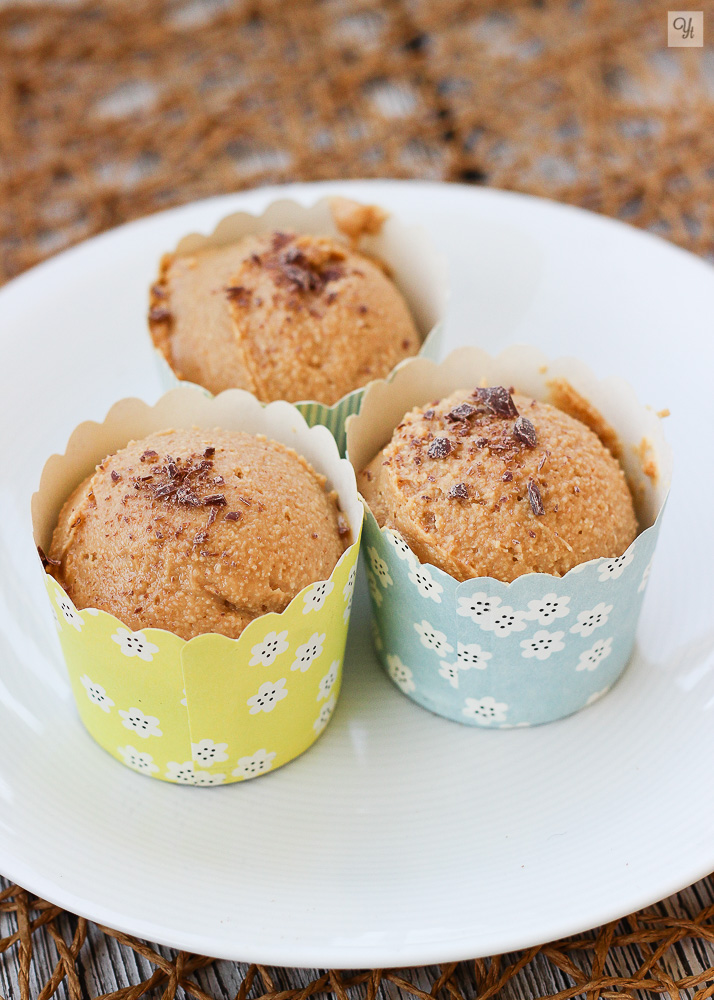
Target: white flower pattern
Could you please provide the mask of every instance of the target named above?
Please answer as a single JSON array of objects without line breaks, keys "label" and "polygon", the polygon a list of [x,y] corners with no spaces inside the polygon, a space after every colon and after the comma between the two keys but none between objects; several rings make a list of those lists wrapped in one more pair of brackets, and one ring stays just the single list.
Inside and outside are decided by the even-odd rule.
[{"label": "white flower pattern", "polygon": [[415,555],[402,536],[392,530],[387,530],[385,533],[387,539],[393,548],[399,559],[406,561],[410,563],[416,561]]},{"label": "white flower pattern", "polygon": [[206,739],[199,742],[191,744],[192,756],[193,761],[203,765],[208,766],[228,760],[228,755],[225,751],[229,748],[227,743],[215,743],[214,741]]},{"label": "white flower pattern", "polygon": [[318,716],[313,724],[313,728],[318,735],[320,735],[327,725],[334,711],[336,703],[336,700],[334,694],[322,707]]},{"label": "white flower pattern", "polygon": [[117,748],[117,752],[122,756],[123,763],[127,766],[138,772],[151,775],[159,772],[159,768],[154,762],[151,754],[141,752],[131,745]]},{"label": "white flower pattern", "polygon": [[331,665],[327,673],[321,678],[318,692],[316,700],[319,701],[328,698],[338,678],[340,664],[340,660],[334,660]]},{"label": "white flower pattern", "polygon": [[107,695],[104,687],[91,681],[88,675],[85,674],[80,677],[80,681],[86,691],[88,699],[93,703],[102,709],[105,713],[109,713],[111,708],[115,705],[114,701]]},{"label": "white flower pattern", "polygon": [[303,599],[304,605],[302,613],[305,615],[322,607],[327,597],[334,588],[334,581],[323,581],[312,585],[308,591],[303,594]]},{"label": "white flower pattern", "polygon": [[286,682],[286,678],[282,678],[274,682],[268,681],[262,684],[257,693],[247,699],[247,703],[250,708],[250,714],[253,715],[262,712],[271,713],[276,705],[288,696],[288,690],[285,686]]},{"label": "white flower pattern", "polygon": [[595,641],[592,647],[580,654],[578,664],[575,669],[578,671],[592,671],[596,669],[602,661],[610,655],[612,651],[613,636]]},{"label": "white flower pattern", "polygon": [[343,622],[347,624],[349,620],[352,606],[357,567],[355,563],[352,567],[347,581],[343,589],[343,594],[345,602],[345,608],[343,614]]},{"label": "white flower pattern", "polygon": [[479,721],[488,725],[492,723],[502,723],[506,721],[508,707],[507,703],[497,701],[491,696],[486,696],[480,699],[466,698],[462,713],[465,716]]},{"label": "white flower pattern", "polygon": [[528,610],[523,617],[529,620],[537,620],[540,625],[545,626],[555,619],[559,619],[569,615],[569,610],[570,596],[559,597],[554,593],[548,593],[540,599],[528,602]]},{"label": "white flower pattern", "polygon": [[523,640],[519,643],[522,649],[521,655],[525,658],[535,658],[541,661],[548,659],[552,654],[563,650],[566,647],[562,640],[565,634],[562,630],[551,633],[544,629],[535,632],[531,639]]},{"label": "white flower pattern", "polygon": [[434,651],[438,654],[453,652],[453,646],[449,643],[446,635],[442,632],[436,629],[427,621],[423,619],[418,623],[414,623],[414,628],[420,638],[420,641],[423,646]]},{"label": "white flower pattern", "polygon": [[163,734],[160,728],[160,721],[156,716],[146,715],[137,707],[132,707],[127,710],[119,710],[119,714],[122,719],[122,723],[125,728],[132,730],[139,736],[144,739],[151,737],[161,737]]},{"label": "white flower pattern", "polygon": [[151,662],[155,653],[159,652],[159,647],[148,640],[142,631],[132,632],[120,626],[115,633],[111,636],[112,640],[119,645],[121,652],[128,657],[137,657],[146,662]]},{"label": "white flower pattern", "polygon": [[408,693],[415,690],[415,684],[413,680],[413,673],[411,669],[402,662],[399,656],[395,655],[387,655],[388,673],[391,678],[394,682],[403,692]]},{"label": "white flower pattern", "polygon": [[428,568],[414,561],[410,565],[408,576],[409,580],[415,584],[419,593],[422,597],[430,599],[437,603],[441,603],[441,595],[443,591],[443,587],[438,581],[434,580]]},{"label": "white flower pattern", "polygon": [[252,756],[245,756],[238,759],[237,766],[232,772],[233,777],[243,778],[247,780],[257,777],[271,769],[276,756],[276,752],[268,752],[264,747],[255,752]]},{"label": "white flower pattern", "polygon": [[459,641],[457,644],[457,651],[458,667],[462,670],[470,668],[483,669],[487,669],[487,661],[492,658],[492,653],[482,649],[480,645],[476,643],[466,644]]},{"label": "white flower pattern", "polygon": [[608,685],[602,689],[590,695],[585,702],[585,706],[591,705],[602,698],[602,697],[610,691],[611,685]]},{"label": "white flower pattern", "polygon": [[522,611],[516,611],[511,606],[503,605],[500,597],[489,597],[485,592],[479,592],[469,597],[459,597],[458,602],[457,614],[470,618],[485,631],[491,631],[500,636],[507,636],[514,632],[523,631],[526,627],[526,613]]},{"label": "white flower pattern", "polygon": [[265,638],[251,648],[251,658],[249,662],[249,666],[270,666],[278,656],[285,652],[290,647],[287,641],[288,631],[284,630],[277,632],[273,630],[266,634]]},{"label": "white flower pattern", "polygon": [[297,647],[295,658],[291,666],[291,671],[299,670],[304,673],[309,669],[313,661],[319,657],[323,651],[323,647],[326,637],[325,633],[320,634],[315,631],[307,642]]},{"label": "white flower pattern", "polygon": [[81,633],[84,623],[81,617],[73,603],[68,596],[58,589],[55,593],[55,600],[58,608],[67,623],[73,627]]},{"label": "white flower pattern", "polygon": [[651,571],[653,560],[653,556],[649,561],[645,569],[640,583],[638,587],[638,593],[643,592],[646,588]]},{"label": "white flower pattern", "polygon": [[606,561],[599,566],[599,582],[606,582],[610,580],[618,579],[622,574],[627,566],[631,563],[634,557],[634,548],[632,545],[623,555]]},{"label": "white flower pattern", "polygon": [[210,772],[195,769],[193,761],[187,761],[180,763],[170,760],[167,764],[166,780],[176,783],[194,786],[210,786],[223,784],[225,780],[225,774],[214,774]]},{"label": "white flower pattern", "polygon": [[456,689],[459,687],[459,667],[458,663],[453,664],[441,659],[439,669],[439,675],[447,680],[451,686]]},{"label": "white flower pattern", "polygon": [[393,580],[389,572],[388,565],[379,555],[374,547],[368,546],[367,551],[372,571],[383,588],[393,585]]},{"label": "white flower pattern", "polygon": [[599,602],[593,609],[583,611],[578,613],[578,620],[570,629],[571,633],[580,635],[584,637],[588,636],[597,628],[601,627],[606,624],[613,609],[613,605],[607,605],[603,602]]}]

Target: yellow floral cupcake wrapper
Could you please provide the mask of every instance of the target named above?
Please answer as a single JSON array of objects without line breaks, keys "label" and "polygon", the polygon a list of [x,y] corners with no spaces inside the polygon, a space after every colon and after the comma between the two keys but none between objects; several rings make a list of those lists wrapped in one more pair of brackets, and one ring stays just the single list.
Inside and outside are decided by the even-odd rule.
[{"label": "yellow floral cupcake wrapper", "polygon": [[250,623],[238,639],[208,633],[187,641],[163,629],[132,630],[111,614],[93,609],[77,610],[59,583],[47,573],[45,582],[79,714],[90,735],[114,758],[137,772],[172,783],[207,786],[240,782],[274,770],[307,750],[326,728],[338,701],[363,516],[350,465],[338,457],[335,443],[324,428],[308,429],[299,413],[285,402],[263,407],[251,395],[235,390],[212,399],[184,386],[162,398],[153,410],[134,399],[114,406],[104,425],[82,424],[71,440],[66,456],[50,459],[33,506],[37,543],[46,548],[58,510],[73,470],[75,483],[107,452],[128,443],[121,425],[144,425],[143,434],[162,426],[244,427],[284,442],[306,456],[338,492],[342,508],[352,528],[354,540],[328,578],[305,587],[281,614],[269,613]]}]

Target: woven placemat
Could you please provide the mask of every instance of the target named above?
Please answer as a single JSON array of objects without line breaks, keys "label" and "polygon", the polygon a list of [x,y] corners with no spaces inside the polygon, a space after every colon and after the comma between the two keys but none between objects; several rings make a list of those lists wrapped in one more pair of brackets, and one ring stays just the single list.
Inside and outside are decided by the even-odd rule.
[{"label": "woven placemat", "polygon": [[[289,0],[206,0],[163,2],[106,0],[102,3],[0,3],[0,283],[57,251],[107,228],[171,205],[259,184],[340,177],[412,177],[486,184],[538,194],[590,208],[654,231],[714,261],[714,64],[705,48],[667,48],[666,6],[631,0],[512,0],[499,4],[458,0]],[[660,993],[699,998],[714,996],[714,885],[710,880],[661,905],[586,935],[511,956],[420,970],[314,973],[233,965],[157,948],[77,918],[5,881],[0,892],[0,985],[10,998],[94,997],[103,992],[97,970],[103,963],[123,970],[113,1000],[136,1000],[143,995],[300,1000],[324,991],[346,997],[567,997],[610,998]],[[714,30],[710,4],[705,10],[705,36]]]}]

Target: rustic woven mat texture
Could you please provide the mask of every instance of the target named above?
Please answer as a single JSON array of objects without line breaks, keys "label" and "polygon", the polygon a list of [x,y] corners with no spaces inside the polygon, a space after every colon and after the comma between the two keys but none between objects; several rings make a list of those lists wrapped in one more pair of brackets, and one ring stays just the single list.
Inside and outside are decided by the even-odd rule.
[{"label": "rustic woven mat texture", "polygon": [[[14,3],[0,2],[0,283],[72,243],[133,218],[197,198],[265,183],[345,177],[410,177],[493,185],[581,205],[656,232],[714,262],[714,61],[705,49],[667,49],[666,5],[632,0],[507,0],[499,5],[473,0],[185,0],[177,2]],[[340,1000],[385,997],[536,997],[550,982],[550,997],[631,998],[662,994],[702,999],[714,995],[714,910],[710,882],[704,895],[690,889],[684,905],[672,901],[586,935],[514,955],[426,970],[305,973],[238,965],[237,999],[298,1000],[329,992]],[[120,956],[132,984],[105,996],[120,999],[228,996],[225,988],[211,990],[213,959],[159,949],[70,915],[10,884],[0,894],[0,952],[16,971],[13,988],[20,999],[97,996],[88,968],[100,942]],[[712,8],[705,5],[705,37],[714,35]]]}]

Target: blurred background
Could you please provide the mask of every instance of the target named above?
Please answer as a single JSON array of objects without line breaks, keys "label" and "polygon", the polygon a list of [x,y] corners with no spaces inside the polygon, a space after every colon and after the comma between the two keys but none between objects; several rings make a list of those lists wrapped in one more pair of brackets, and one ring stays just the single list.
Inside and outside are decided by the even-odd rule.
[{"label": "blurred background", "polygon": [[[573,203],[649,229],[714,260],[714,48],[668,47],[667,7],[647,0],[511,0],[498,5],[474,0],[110,0],[99,2],[8,3],[0,0],[0,280],[7,280],[43,258],[100,231],[136,217],[205,196],[273,182],[352,177],[421,178],[509,188]],[[714,30],[709,0],[703,34]]]}]

